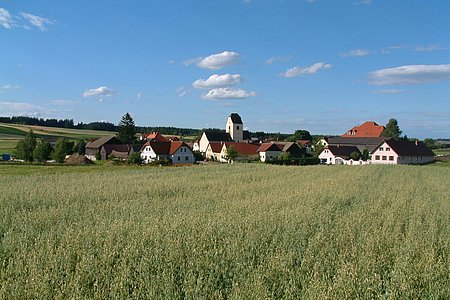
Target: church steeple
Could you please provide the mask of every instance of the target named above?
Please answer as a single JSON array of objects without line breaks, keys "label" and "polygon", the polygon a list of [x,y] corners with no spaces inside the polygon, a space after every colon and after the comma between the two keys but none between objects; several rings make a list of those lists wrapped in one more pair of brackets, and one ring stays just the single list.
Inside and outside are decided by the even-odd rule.
[{"label": "church steeple", "polygon": [[231,113],[227,120],[226,128],[226,132],[230,134],[231,137],[234,141],[239,142],[243,141],[243,123],[241,117],[236,113]]}]

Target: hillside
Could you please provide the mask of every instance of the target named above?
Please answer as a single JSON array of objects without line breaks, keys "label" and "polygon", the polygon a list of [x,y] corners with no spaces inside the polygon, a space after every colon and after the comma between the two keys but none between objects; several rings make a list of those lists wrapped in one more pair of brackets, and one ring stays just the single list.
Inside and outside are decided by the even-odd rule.
[{"label": "hillside", "polygon": [[116,134],[116,132],[75,129],[71,129],[50,127],[30,125],[9,124],[5,123],[0,123],[0,153],[11,153],[18,141],[23,138],[30,129],[32,129],[37,137],[42,138],[66,138],[70,140],[76,140],[87,139]]}]

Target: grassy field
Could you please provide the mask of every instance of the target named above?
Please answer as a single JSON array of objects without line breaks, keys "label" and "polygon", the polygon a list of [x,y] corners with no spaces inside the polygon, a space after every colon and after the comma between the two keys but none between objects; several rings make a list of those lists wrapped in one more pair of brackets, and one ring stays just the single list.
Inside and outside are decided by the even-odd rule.
[{"label": "grassy field", "polygon": [[372,299],[447,299],[450,292],[449,282],[450,216],[449,185],[450,169],[431,166],[289,167],[254,164],[219,165],[175,168],[145,167],[108,167],[20,166],[0,164],[0,299],[48,298],[71,299]]},{"label": "grassy field", "polygon": [[77,140],[95,138],[110,135],[115,135],[114,132],[87,130],[57,128],[40,126],[24,125],[14,124],[0,123],[0,154],[5,153],[12,153],[18,141],[24,137],[31,128],[37,137],[42,138],[66,138],[70,140]]},{"label": "grassy field", "polygon": [[435,149],[432,151],[436,154],[434,155],[450,155],[450,148],[445,148],[447,149]]}]

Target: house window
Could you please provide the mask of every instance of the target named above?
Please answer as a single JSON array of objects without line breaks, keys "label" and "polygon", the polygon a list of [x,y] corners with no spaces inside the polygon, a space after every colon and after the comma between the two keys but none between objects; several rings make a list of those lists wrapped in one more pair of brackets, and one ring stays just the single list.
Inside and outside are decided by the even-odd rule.
[{"label": "house window", "polygon": [[383,151],[384,150],[383,147],[380,147],[380,151]]},{"label": "house window", "polygon": [[394,156],[389,156],[389,161],[394,161]]},{"label": "house window", "polygon": [[387,146],[385,150],[387,151],[390,151],[390,148],[388,147]]},{"label": "house window", "polygon": [[185,161],[188,161],[189,160],[188,156],[185,156]]},{"label": "house window", "polygon": [[179,157],[178,155],[178,161],[182,160],[181,159],[180,155]]},{"label": "house window", "polygon": [[237,130],[239,130],[239,126],[237,126]]},{"label": "house window", "polygon": [[380,160],[380,156],[378,155],[376,155],[375,158],[375,160]]},{"label": "house window", "polygon": [[382,160],[385,160],[383,161],[387,160],[387,156],[382,156]]}]

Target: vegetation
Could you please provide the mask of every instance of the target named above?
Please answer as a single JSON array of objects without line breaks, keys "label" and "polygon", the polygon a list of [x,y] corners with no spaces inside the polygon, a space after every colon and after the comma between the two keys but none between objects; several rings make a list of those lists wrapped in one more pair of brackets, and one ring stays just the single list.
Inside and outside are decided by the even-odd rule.
[{"label": "vegetation", "polygon": [[39,162],[44,162],[50,159],[52,151],[52,149],[51,144],[44,140],[39,140],[34,150],[33,151],[33,159]]},{"label": "vegetation", "polygon": [[52,157],[56,162],[63,163],[65,158],[68,153],[68,149],[71,147],[68,144],[67,140],[63,139],[59,139],[56,144],[55,147],[55,148],[52,154]]},{"label": "vegetation", "polygon": [[33,152],[36,146],[36,138],[32,130],[30,130],[23,140],[20,140],[17,144],[15,150],[15,154],[17,158],[22,159],[26,161],[31,162],[33,161]]},{"label": "vegetation", "polygon": [[390,119],[386,125],[382,135],[385,137],[391,137],[389,138],[399,139],[401,135],[402,132],[399,127],[398,124],[397,120],[392,118],[393,119]]},{"label": "vegetation", "polygon": [[135,153],[130,154],[127,160],[127,163],[131,165],[138,165],[142,164],[143,160],[138,152],[133,152]]},{"label": "vegetation", "polygon": [[350,158],[355,161],[359,160],[362,156],[360,152],[355,151],[351,153],[350,154]]},{"label": "vegetation", "polygon": [[288,137],[284,140],[291,142],[296,142],[300,140],[308,140],[312,141],[312,137],[309,132],[310,131],[304,130],[296,130],[294,133],[294,135]]},{"label": "vegetation", "polygon": [[28,175],[11,175],[6,168],[16,171],[22,167],[0,165],[0,215],[0,299],[61,298],[88,299],[110,298],[115,299],[370,299],[378,298],[431,299],[446,299],[450,292],[448,283],[450,238],[448,186],[441,184],[450,178],[450,168],[390,166],[336,167],[331,173],[326,166],[296,168],[258,164],[180,168],[80,167],[53,167],[56,173],[30,172],[27,165],[24,169]]},{"label": "vegetation", "polygon": [[118,133],[117,137],[121,142],[125,144],[127,143],[132,144],[135,140],[136,130],[133,118],[131,116],[128,112],[122,118],[118,126]]},{"label": "vegetation", "polygon": [[230,145],[227,150],[226,152],[225,159],[229,162],[227,163],[232,163],[237,158],[239,154],[238,152],[233,145]]}]

